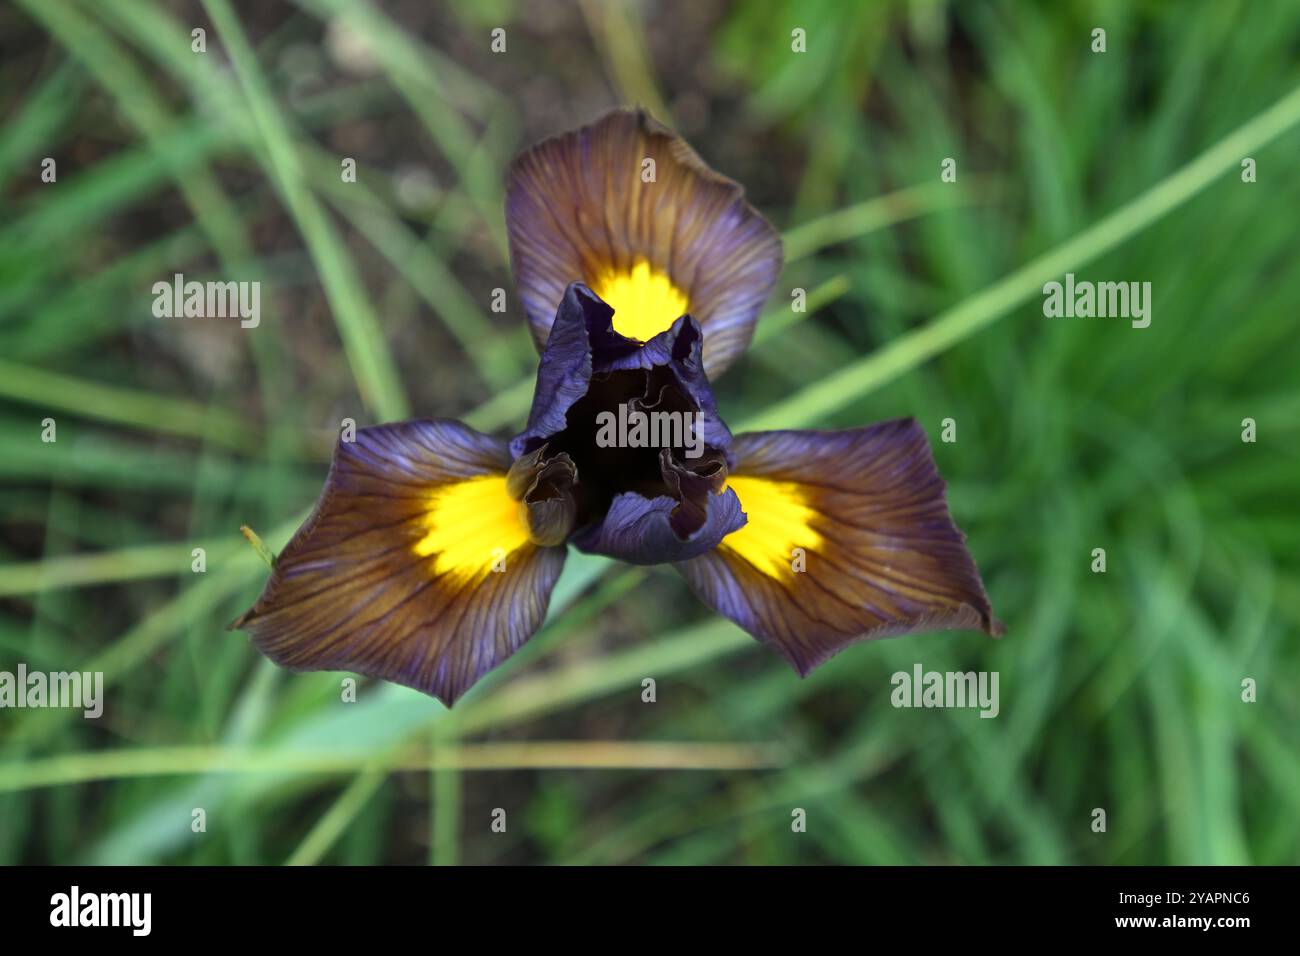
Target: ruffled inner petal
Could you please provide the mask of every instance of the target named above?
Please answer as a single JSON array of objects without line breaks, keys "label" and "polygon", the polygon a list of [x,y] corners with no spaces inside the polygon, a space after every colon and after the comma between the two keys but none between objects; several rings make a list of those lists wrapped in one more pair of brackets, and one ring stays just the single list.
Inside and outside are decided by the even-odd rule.
[{"label": "ruffled inner petal", "polygon": [[639,533],[638,559],[653,564],[656,541],[676,555],[696,550],[701,537],[727,533],[744,524],[739,508],[726,508],[720,500],[726,483],[731,434],[719,417],[701,358],[703,337],[693,318],[687,314],[644,344],[615,331],[613,310],[587,287],[575,281],[567,289],[541,361],[537,389],[527,429],[510,443],[521,481],[562,460],[563,469],[545,474],[565,476],[562,487],[556,486],[552,505],[523,499],[547,527],[533,529],[547,541],[569,522],[579,547],[598,541],[603,553],[624,556],[622,544],[599,529],[616,503],[631,527],[664,526]]}]

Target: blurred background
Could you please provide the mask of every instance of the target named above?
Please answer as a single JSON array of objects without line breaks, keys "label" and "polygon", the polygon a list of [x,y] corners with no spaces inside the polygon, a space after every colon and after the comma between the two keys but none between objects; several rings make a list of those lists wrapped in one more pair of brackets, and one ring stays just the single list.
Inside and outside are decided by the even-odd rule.
[{"label": "blurred background", "polygon": [[[0,8],[0,669],[103,671],[105,715],[88,721],[76,710],[0,710],[0,863],[734,863],[1115,864],[1300,862],[1300,419],[1299,257],[1300,7],[1289,0],[1188,2],[470,1],[112,2],[18,0]],[[506,437],[524,422],[536,359],[509,277],[502,203],[505,164],[527,144],[636,102],[676,128],[784,232],[788,263],[750,353],[716,385],[731,427],[845,427],[912,415],[924,424],[1007,636],[938,632],[853,647],[801,682],[780,659],[696,603],[676,574],[571,556],[545,629],[450,711],[412,690],[361,680],[355,703],[341,701],[341,675],[280,672],[225,626],[259,594],[267,569],[237,531],[249,523],[278,551],[317,496],[340,423],[447,415]],[[1041,285],[1072,270],[1079,279],[1152,282],[1152,323],[1043,317]],[[998,671],[1001,715],[891,707],[891,673],[924,669]],[[262,321],[154,318],[152,286],[179,271],[189,279],[260,280]],[[489,309],[496,287],[509,290],[507,314]],[[808,290],[808,312],[790,310],[792,289]],[[1242,182],[1242,158],[1257,160],[1257,183]],[[940,182],[943,159],[956,159],[956,182]],[[642,703],[642,679],[655,679],[657,702]],[[939,441],[944,418],[956,422],[957,442]]]}]

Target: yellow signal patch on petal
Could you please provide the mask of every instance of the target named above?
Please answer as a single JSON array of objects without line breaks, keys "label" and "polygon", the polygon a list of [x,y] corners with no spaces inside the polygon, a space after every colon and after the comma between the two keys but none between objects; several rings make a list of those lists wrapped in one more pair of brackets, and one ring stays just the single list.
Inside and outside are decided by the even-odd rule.
[{"label": "yellow signal patch on petal", "polygon": [[[684,141],[642,111],[615,110],[592,124],[535,145],[512,162],[505,201],[512,269],[537,347],[544,347],[568,283],[580,278],[616,310],[613,327],[621,334],[647,342],[688,310],[704,332],[702,363],[711,380],[732,364],[749,345],[764,301],[776,283],[783,259],[779,234],[745,200],[741,185],[711,169]],[[648,161],[654,162],[655,176],[649,182],[641,177]]]},{"label": "yellow signal patch on petal", "polygon": [[[1001,634],[972,557],[948,510],[944,483],[936,468],[924,430],[912,418],[844,431],[775,431],[735,435],[732,446],[736,473],[727,478],[750,522],[727,537],[713,550],[676,565],[699,597],[759,639],[772,646],[804,675],[848,645],[860,641],[922,630],[969,628]],[[801,547],[810,552],[804,574],[792,569],[790,552]]]},{"label": "yellow signal patch on petal", "polygon": [[806,487],[794,482],[733,475],[728,478],[727,486],[735,491],[747,516],[747,524],[723,539],[719,546],[720,550],[732,552],[768,577],[779,579],[793,576],[794,549],[799,548],[805,552],[815,550],[822,541],[822,535],[812,527],[812,521],[819,513],[809,505]]},{"label": "yellow signal patch on petal", "polygon": [[436,575],[446,574],[474,581],[491,572],[493,565],[529,542],[528,528],[521,513],[521,504],[508,495],[505,475],[487,475],[440,486],[428,499],[428,512],[424,520],[426,532],[413,546],[414,553],[422,557],[436,555],[433,571]]},{"label": "yellow signal patch on petal", "polygon": [[591,284],[592,290],[614,309],[613,329],[623,336],[646,342],[670,328],[677,319],[688,311],[688,299],[667,274],[652,267],[648,261],[643,259],[637,261],[630,270],[609,270],[597,276]]},{"label": "yellow signal patch on petal", "polygon": [[564,564],[565,548],[531,544],[518,503],[506,488],[510,457],[506,443],[456,422],[432,418],[358,429],[354,441],[337,443],[329,475],[312,514],[279,555],[262,595],[233,625],[247,631],[255,647],[278,665],[295,670],[345,670],[389,680],[436,696],[449,706],[485,673],[514,653],[544,622],[551,592]]}]

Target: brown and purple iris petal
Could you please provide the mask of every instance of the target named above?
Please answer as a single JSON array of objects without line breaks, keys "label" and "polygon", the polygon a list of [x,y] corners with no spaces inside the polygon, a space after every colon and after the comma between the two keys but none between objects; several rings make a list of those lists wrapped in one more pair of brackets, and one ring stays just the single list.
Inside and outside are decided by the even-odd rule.
[{"label": "brown and purple iris petal", "polygon": [[574,478],[572,464],[561,454],[542,464],[531,456],[512,465],[505,443],[450,420],[424,420],[360,429],[353,442],[340,441],[323,492],[313,512],[280,555],[260,599],[232,625],[250,632],[254,645],[276,663],[294,670],[349,670],[416,688],[451,704],[481,676],[511,655],[542,624],[553,586],[563,566],[572,517],[564,503]]},{"label": "brown and purple iris petal", "polygon": [[747,348],[762,306],[778,278],[783,252],[777,232],[745,201],[742,186],[710,169],[684,141],[642,111],[617,110],[578,130],[543,141],[520,155],[512,165],[505,202],[513,273],[537,345],[544,345],[568,283],[579,279],[615,308],[615,330],[631,339],[647,342],[689,311],[704,332],[703,364],[709,376],[714,379]]},{"label": "brown and purple iris petal", "polygon": [[945,484],[937,472],[925,433],[912,418],[844,431],[777,431],[736,435],[730,450],[736,465],[728,479],[749,519],[747,525],[725,538],[715,551],[676,565],[701,600],[780,653],[803,675],[847,646],[862,640],[944,628],[968,628],[1001,633],[975,565],[945,502]]}]

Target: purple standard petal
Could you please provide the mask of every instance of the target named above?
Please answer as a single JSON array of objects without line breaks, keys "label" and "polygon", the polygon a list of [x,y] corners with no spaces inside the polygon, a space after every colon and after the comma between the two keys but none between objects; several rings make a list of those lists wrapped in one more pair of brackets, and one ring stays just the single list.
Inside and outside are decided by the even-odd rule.
[{"label": "purple standard petal", "polygon": [[702,600],[772,647],[803,675],[847,646],[861,640],[945,628],[980,629],[997,636],[1003,627],[994,617],[977,568],[946,506],[944,482],[937,472],[924,431],[913,419],[904,419],[842,432],[780,431],[737,435],[733,447],[735,467],[727,482],[750,520],[744,527],[726,537],[714,551],[676,565]]},{"label": "purple standard petal", "polygon": [[478,679],[512,654],[542,624],[552,590],[566,557],[562,542],[573,522],[562,498],[572,481],[571,464],[561,455],[545,466],[525,459],[512,469],[504,443],[456,422],[429,419],[361,429],[353,442],[339,442],[325,487],[311,515],[280,555],[260,599],[232,625],[248,631],[256,648],[278,664],[294,670],[349,670],[413,687],[451,704]]},{"label": "purple standard petal", "polygon": [[563,458],[576,479],[563,490],[573,500],[574,543],[581,548],[641,564],[682,560],[710,549],[744,522],[734,497],[724,492],[731,434],[721,419],[701,360],[703,337],[692,316],[683,315],[644,345],[614,331],[611,308],[582,283],[571,283],[564,295],[541,360],[537,386],[527,428],[510,443],[512,456],[544,467],[555,455]]},{"label": "purple standard petal", "polygon": [[706,445],[727,449],[732,436],[717,412],[716,401],[702,363],[703,335],[691,315],[680,316],[667,330],[643,344],[620,335],[612,328],[613,309],[581,282],[572,282],[566,289],[541,358],[533,400],[525,430],[510,442],[511,454],[516,458],[537,447],[542,441],[566,429],[569,409],[588,394],[594,378],[607,381],[612,373],[640,371],[651,374],[658,385],[673,384],[693,402],[693,408],[701,412]]},{"label": "purple standard petal", "polygon": [[674,461],[665,449],[661,454],[662,473],[671,493],[649,499],[634,491],[616,495],[602,521],[575,536],[573,543],[582,551],[604,555],[635,564],[651,564],[685,561],[711,550],[728,535],[744,525],[746,520],[735,492],[722,487],[726,479],[726,466],[720,455],[701,464]]},{"label": "purple standard petal", "polygon": [[510,442],[510,453],[515,458],[519,458],[565,428],[568,409],[586,394],[592,377],[592,329],[608,328],[612,310],[581,283],[573,282],[565,291],[540,360],[533,400],[525,430]]}]

